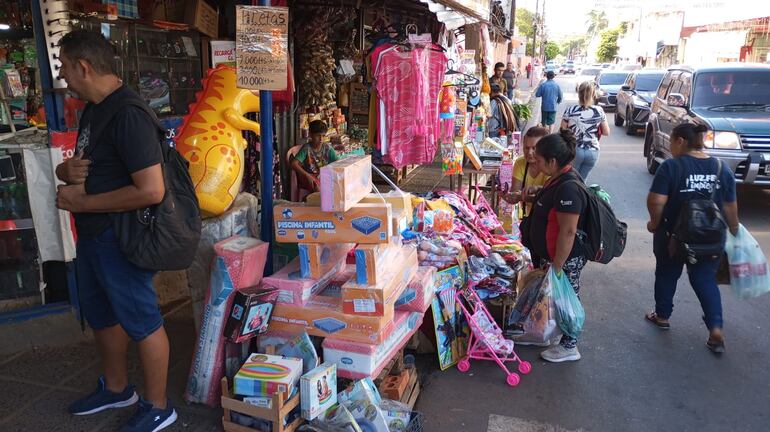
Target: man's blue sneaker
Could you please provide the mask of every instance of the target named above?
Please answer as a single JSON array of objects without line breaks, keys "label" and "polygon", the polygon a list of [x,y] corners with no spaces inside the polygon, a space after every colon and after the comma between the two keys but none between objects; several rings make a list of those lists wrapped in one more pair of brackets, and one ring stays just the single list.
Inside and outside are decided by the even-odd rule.
[{"label": "man's blue sneaker", "polygon": [[171,405],[169,400],[165,409],[157,409],[150,403],[142,398],[140,398],[137,411],[129,420],[126,425],[121,428],[119,432],[157,432],[173,424],[177,419],[177,414]]},{"label": "man's blue sneaker", "polygon": [[93,393],[75,402],[69,406],[69,413],[75,415],[87,415],[97,413],[107,409],[127,407],[136,403],[140,399],[136,393],[134,386],[129,385],[120,393],[115,393],[106,389],[104,377],[100,377],[98,381],[97,388]]}]

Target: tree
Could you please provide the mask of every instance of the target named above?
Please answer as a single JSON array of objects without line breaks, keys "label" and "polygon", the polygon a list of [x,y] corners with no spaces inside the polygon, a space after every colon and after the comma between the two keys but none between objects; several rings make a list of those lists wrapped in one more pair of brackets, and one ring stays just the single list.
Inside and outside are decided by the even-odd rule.
[{"label": "tree", "polygon": [[603,62],[608,62],[613,60],[619,49],[617,43],[619,33],[619,29],[614,29],[610,30],[607,30],[601,33],[599,47],[598,45],[596,56],[598,61]]},{"label": "tree", "polygon": [[587,43],[586,36],[577,36],[566,40],[562,42],[561,49],[561,54],[570,59],[571,59],[577,56],[585,50]]},{"label": "tree", "polygon": [[530,41],[534,38],[536,30],[536,18],[532,11],[525,9],[517,9],[515,21],[520,36],[525,36],[527,43],[526,54],[532,54],[533,50],[532,45]]},{"label": "tree", "polygon": [[555,58],[555,57],[559,55],[560,50],[559,47],[556,43],[550,41],[546,43],[545,48],[545,54],[546,60],[550,60]]},{"label": "tree", "polygon": [[592,38],[607,28],[609,24],[606,13],[602,11],[593,10],[588,13],[588,18],[586,24],[588,27],[587,31],[588,35]]}]

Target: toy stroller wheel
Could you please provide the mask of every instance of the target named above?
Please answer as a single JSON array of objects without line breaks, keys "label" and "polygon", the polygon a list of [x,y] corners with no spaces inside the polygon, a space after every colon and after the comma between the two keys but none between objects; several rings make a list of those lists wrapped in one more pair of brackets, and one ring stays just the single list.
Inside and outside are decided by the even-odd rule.
[{"label": "toy stroller wheel", "polygon": [[519,372],[524,375],[529,374],[531,371],[531,363],[525,361],[521,361],[519,364],[518,369]]},{"label": "toy stroller wheel", "polygon": [[461,360],[458,364],[458,370],[462,372],[467,372],[470,368],[470,362],[467,360]]},{"label": "toy stroller wheel", "polygon": [[514,373],[510,373],[507,377],[506,381],[508,385],[512,386],[513,387],[517,386],[520,382],[520,378],[518,374]]}]

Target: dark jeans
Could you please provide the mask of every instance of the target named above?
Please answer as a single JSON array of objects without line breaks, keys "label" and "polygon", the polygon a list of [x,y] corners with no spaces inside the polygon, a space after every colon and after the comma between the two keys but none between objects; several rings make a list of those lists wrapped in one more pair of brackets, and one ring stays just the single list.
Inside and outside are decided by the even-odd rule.
[{"label": "dark jeans", "polygon": [[708,329],[719,328],[723,326],[721,297],[716,279],[716,275],[720,260],[700,260],[695,264],[687,264],[683,260],[670,258],[668,250],[668,237],[662,229],[654,234],[654,252],[656,259],[655,301],[656,303],[655,312],[660,318],[668,319],[671,315],[673,308],[673,301],[678,281],[686,264],[690,282],[700,302],[704,315],[704,320]]}]

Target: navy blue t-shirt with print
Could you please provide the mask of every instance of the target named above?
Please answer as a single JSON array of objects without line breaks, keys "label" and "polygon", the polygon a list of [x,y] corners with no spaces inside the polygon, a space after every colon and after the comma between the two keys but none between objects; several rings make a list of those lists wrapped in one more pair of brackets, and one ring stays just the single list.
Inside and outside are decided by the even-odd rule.
[{"label": "navy blue t-shirt with print", "polygon": [[682,205],[685,201],[700,196],[710,196],[715,187],[714,202],[722,209],[724,203],[736,202],[736,192],[735,179],[733,173],[729,167],[723,163],[721,171],[717,176],[718,162],[716,158],[699,159],[685,154],[676,159],[669,159],[660,166],[654,178],[650,192],[668,196],[668,200],[664,208],[663,217],[663,226],[667,231],[673,228]]}]

